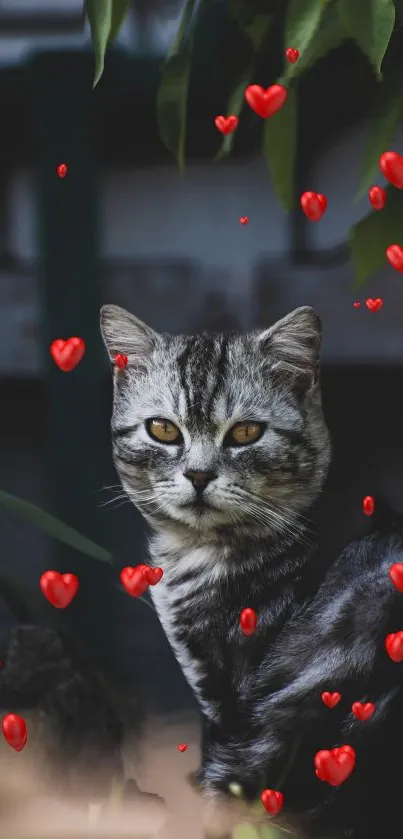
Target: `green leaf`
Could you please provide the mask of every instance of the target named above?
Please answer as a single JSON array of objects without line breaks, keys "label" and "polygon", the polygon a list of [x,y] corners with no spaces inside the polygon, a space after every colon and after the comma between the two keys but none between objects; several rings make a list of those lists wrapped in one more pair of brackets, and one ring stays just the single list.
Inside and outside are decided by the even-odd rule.
[{"label": "green leaf", "polygon": [[176,156],[180,171],[184,171],[185,159],[186,129],[187,104],[191,65],[191,58],[194,40],[194,25],[191,26],[195,11],[197,7],[197,0],[187,0],[182,16],[178,32],[168,52],[163,69],[161,81],[157,96],[157,119],[161,138],[166,148]]},{"label": "green leaf", "polygon": [[324,13],[325,7],[322,0],[291,0],[288,8],[285,26],[285,48],[291,47],[298,49],[301,55],[305,52],[315,35],[317,31]]},{"label": "green leaf", "polygon": [[[231,94],[228,103],[226,111],[226,115],[232,115],[239,116],[245,103],[244,93],[249,84],[251,84],[255,70],[257,55],[268,33],[271,22],[271,16],[259,14],[254,16],[247,25],[243,25],[239,19],[238,22],[242,29],[250,40],[253,53],[251,58],[247,61]],[[235,131],[232,134],[224,136],[220,149],[214,160],[216,161],[221,160],[230,154],[233,144],[235,136]]]},{"label": "green leaf", "polygon": [[395,8],[392,0],[344,0],[340,0],[337,7],[342,21],[350,37],[354,39],[357,44],[370,61],[378,75],[393,31],[395,20]]},{"label": "green leaf", "polygon": [[251,825],[245,823],[237,825],[233,828],[232,833],[231,839],[259,839],[259,834],[258,830]]},{"label": "green leaf", "polygon": [[263,138],[264,151],[268,164],[271,177],[271,182],[278,197],[285,210],[289,211],[293,208],[295,201],[294,178],[297,138],[297,106],[296,93],[294,89],[289,89],[287,98],[283,106],[275,115],[265,122]]},{"label": "green leaf", "polygon": [[86,0],[86,9],[87,15],[90,25],[92,42],[95,55],[95,71],[93,85],[95,87],[103,74],[105,54],[112,23],[112,18],[113,0]]},{"label": "green leaf", "polygon": [[26,521],[36,526],[52,537],[68,545],[72,548],[95,559],[107,562],[112,562],[112,557],[110,553],[73,529],[35,505],[18,498],[4,491],[0,491],[0,504],[18,515]]},{"label": "green leaf", "polygon": [[399,123],[403,116],[403,86],[402,81],[397,85],[384,84],[380,85],[378,105],[369,130],[367,147],[363,158],[361,182],[357,195],[357,201],[363,197],[371,184],[375,183],[379,175],[379,158],[388,148],[389,143],[393,139]]},{"label": "green leaf", "polygon": [[300,51],[300,56],[298,60],[295,64],[287,64],[286,70],[283,78],[285,82],[300,75],[332,50],[338,47],[344,41],[347,36],[344,27],[336,8],[332,5],[325,7],[318,27],[304,50]]},{"label": "green leaf", "polygon": [[108,45],[116,38],[126,18],[131,4],[131,0],[113,0],[111,24],[108,39]]},{"label": "green leaf", "polygon": [[389,187],[387,191],[387,202],[382,212],[372,211],[363,219],[352,227],[349,238],[350,243],[351,255],[355,269],[355,288],[362,286],[368,278],[387,263],[385,251],[390,244],[403,243],[403,191]]}]

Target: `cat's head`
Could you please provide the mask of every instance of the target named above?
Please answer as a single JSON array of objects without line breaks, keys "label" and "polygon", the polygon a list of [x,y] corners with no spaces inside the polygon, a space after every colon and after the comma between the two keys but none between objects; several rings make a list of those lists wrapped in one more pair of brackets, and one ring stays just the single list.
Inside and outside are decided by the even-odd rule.
[{"label": "cat's head", "polygon": [[128,355],[127,367],[114,370],[114,400],[112,427],[114,461],[124,489],[131,500],[157,529],[176,529],[208,534],[221,533],[229,528],[245,533],[273,533],[292,530],[299,513],[308,508],[321,490],[330,460],[329,434],[322,413],[319,379],[320,320],[312,308],[302,306],[268,329],[244,334],[224,335],[174,336],[157,333],[120,307],[108,305],[101,309],[101,330],[111,361],[119,352]]}]

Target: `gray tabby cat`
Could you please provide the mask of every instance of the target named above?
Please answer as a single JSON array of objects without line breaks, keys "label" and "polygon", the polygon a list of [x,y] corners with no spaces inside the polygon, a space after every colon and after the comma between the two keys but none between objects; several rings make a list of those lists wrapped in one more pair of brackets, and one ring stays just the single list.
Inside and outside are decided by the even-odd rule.
[{"label": "gray tabby cat", "polygon": [[[330,460],[330,441],[322,410],[319,380],[320,321],[312,308],[301,307],[266,330],[230,335],[173,336],[158,334],[123,309],[107,305],[101,311],[101,330],[112,362],[119,352],[128,355],[127,368],[114,370],[113,455],[124,490],[151,526],[150,562],[165,569],[161,582],[150,590],[158,615],[177,659],[201,707],[207,729],[200,780],[207,789],[226,792],[233,781],[241,784],[246,797],[255,798],[264,786],[275,789],[280,777],[287,807],[292,812],[314,814],[310,824],[325,832],[338,826],[344,835],[370,839],[380,828],[384,839],[392,839],[403,815],[397,783],[389,764],[391,755],[398,759],[403,743],[403,728],[398,714],[403,671],[385,655],[384,637],[403,628],[403,599],[387,579],[391,562],[403,559],[402,527],[396,536],[373,535],[349,546],[327,572],[314,532],[314,504],[324,484]],[[317,750],[355,743],[360,751],[360,773],[335,790],[316,778],[312,761]],[[376,702],[381,710],[366,726],[351,717],[351,704],[359,700]],[[239,629],[240,612],[248,606],[258,614],[257,630],[248,638]],[[330,712],[320,700],[322,691],[340,691],[344,700]],[[300,746],[291,774],[283,771],[296,740]],[[377,810],[367,816],[362,791],[377,800]],[[389,714],[392,722],[387,735],[379,726]],[[374,734],[378,761],[374,767]]]}]

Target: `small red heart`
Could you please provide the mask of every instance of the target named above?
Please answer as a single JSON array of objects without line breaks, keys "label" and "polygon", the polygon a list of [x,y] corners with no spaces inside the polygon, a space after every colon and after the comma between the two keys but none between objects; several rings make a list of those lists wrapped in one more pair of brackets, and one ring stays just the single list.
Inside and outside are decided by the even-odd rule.
[{"label": "small red heart", "polygon": [[385,644],[386,650],[389,656],[394,662],[398,663],[403,661],[403,631],[399,631],[396,633],[392,633],[387,636],[385,640]]},{"label": "small red heart", "polygon": [[374,713],[376,709],[375,704],[368,702],[367,703],[355,702],[352,706],[352,711],[356,718],[362,721],[368,720]]},{"label": "small red heart", "polygon": [[330,750],[320,750],[315,756],[314,761],[316,774],[319,779],[328,783],[333,786],[338,786],[346,780],[354,769],[355,763],[355,750],[350,746],[346,745]]},{"label": "small red heart", "polygon": [[120,579],[125,590],[128,594],[134,597],[140,597],[148,590],[149,583],[146,577],[146,571],[148,570],[148,566],[144,564],[141,564],[134,567],[130,566],[123,568],[120,574]]},{"label": "small red heart", "polygon": [[365,496],[362,503],[362,508],[365,515],[369,516],[373,515],[373,514],[375,510],[375,502],[374,498],[370,496]]},{"label": "small red heart", "polygon": [[379,298],[369,298],[365,300],[366,307],[367,307],[369,311],[371,311],[375,312],[380,310],[383,306],[383,299]]},{"label": "small red heart", "polygon": [[148,584],[153,586],[157,584],[161,579],[163,575],[163,569],[158,567],[154,568],[154,567],[145,566],[146,569],[144,573]]},{"label": "small red heart", "polygon": [[353,307],[355,308],[359,308],[361,305],[360,301],[354,301],[353,303]]},{"label": "small red heart", "polygon": [[10,746],[18,752],[24,748],[27,742],[27,729],[25,720],[16,714],[10,713],[5,716],[2,721],[2,730],[5,739]]},{"label": "small red heart", "polygon": [[391,184],[397,188],[402,189],[403,187],[403,156],[402,156],[395,152],[387,152],[382,154],[379,160],[379,166],[385,177]]},{"label": "small red heart", "polygon": [[403,248],[397,244],[394,244],[389,246],[386,250],[386,255],[389,262],[396,271],[403,273]]},{"label": "small red heart", "polygon": [[287,61],[293,64],[297,62],[298,59],[300,54],[298,50],[294,48],[287,48],[285,52],[285,55],[287,59]]},{"label": "small red heart", "polygon": [[249,217],[245,216],[241,217],[239,217],[239,222],[243,225],[248,224],[249,222]]},{"label": "small red heart", "polygon": [[370,203],[375,210],[382,210],[386,204],[387,196],[386,190],[378,186],[374,186],[370,188],[368,194]]},{"label": "small red heart", "polygon": [[403,563],[394,563],[389,570],[389,576],[393,584],[399,592],[403,593]]},{"label": "small red heart", "polygon": [[342,697],[339,692],[334,692],[332,693],[328,692],[324,692],[320,695],[324,704],[331,708],[335,707],[340,701]]},{"label": "small red heart", "polygon": [[188,747],[186,743],[182,743],[178,745],[177,748],[182,753],[186,751]]},{"label": "small red heart", "polygon": [[284,800],[284,796],[281,792],[270,789],[266,789],[262,791],[262,792],[260,797],[265,810],[272,815],[275,815],[279,813],[283,805]]},{"label": "small red heart", "polygon": [[262,118],[267,118],[275,114],[283,105],[287,97],[287,89],[283,86],[276,84],[265,89],[258,85],[251,85],[246,88],[245,93],[245,99],[249,106]]},{"label": "small red heart", "polygon": [[237,127],[239,123],[239,118],[233,114],[227,117],[220,115],[215,118],[215,124],[218,130],[224,135],[228,135],[232,133]]},{"label": "small red heart", "polygon": [[128,362],[128,358],[126,354],[119,353],[114,357],[115,364],[118,369],[123,369],[127,366]]},{"label": "small red heart", "polygon": [[240,616],[239,622],[242,633],[246,636],[249,636],[253,634],[256,628],[258,620],[257,614],[252,608],[246,608],[241,611]]},{"label": "small red heart", "polygon": [[82,338],[76,337],[72,337],[66,340],[60,339],[53,341],[50,347],[50,353],[57,366],[64,372],[70,372],[79,364],[85,352],[85,344]]},{"label": "small red heart", "polygon": [[303,210],[308,219],[315,222],[321,219],[327,208],[327,199],[325,195],[311,191],[307,191],[302,194],[300,198],[300,203]]},{"label": "small red heart", "polygon": [[40,586],[44,595],[51,604],[56,608],[66,608],[72,601],[77,592],[79,585],[78,577],[74,574],[69,573],[63,574],[53,570],[49,570],[42,574],[40,578]]}]

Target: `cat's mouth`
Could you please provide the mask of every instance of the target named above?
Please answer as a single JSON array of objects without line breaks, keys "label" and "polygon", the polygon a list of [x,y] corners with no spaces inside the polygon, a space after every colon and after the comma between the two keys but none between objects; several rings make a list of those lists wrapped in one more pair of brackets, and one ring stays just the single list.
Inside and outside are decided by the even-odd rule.
[{"label": "cat's mouth", "polygon": [[194,499],[180,506],[183,508],[190,510],[200,514],[204,512],[216,510],[217,508],[207,501],[201,496]]}]

